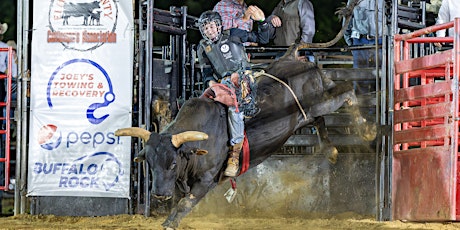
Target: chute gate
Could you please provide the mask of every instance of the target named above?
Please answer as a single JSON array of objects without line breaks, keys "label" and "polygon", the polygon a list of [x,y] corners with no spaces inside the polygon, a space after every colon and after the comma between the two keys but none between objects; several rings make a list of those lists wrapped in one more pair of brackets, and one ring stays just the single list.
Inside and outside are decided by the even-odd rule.
[{"label": "chute gate", "polygon": [[0,163],[1,165],[0,170],[4,170],[2,171],[3,176],[0,176],[0,190],[5,191],[9,189],[10,173],[10,118],[11,96],[12,89],[11,86],[12,82],[13,52],[11,47],[7,48],[0,48],[0,52],[7,52],[8,58],[8,64],[7,69],[4,73],[0,73],[0,80],[5,81],[6,87],[5,86],[6,93],[5,101],[3,98],[0,98],[0,104],[1,114],[0,118],[1,124],[0,134],[1,140],[1,145],[0,150],[2,151],[0,157]]},{"label": "chute gate", "polygon": [[[459,44],[460,18],[456,18],[454,22],[429,27],[406,34],[394,35],[394,118],[392,174],[392,219],[416,221],[434,221],[457,220],[459,216],[457,188],[458,184],[457,174],[459,174],[457,164],[459,157],[458,151],[459,85],[458,86],[460,48]],[[438,43],[453,44],[453,48],[419,57],[414,57],[415,47],[433,48],[432,43]],[[454,26],[455,30],[453,37],[424,37],[423,35]]]}]

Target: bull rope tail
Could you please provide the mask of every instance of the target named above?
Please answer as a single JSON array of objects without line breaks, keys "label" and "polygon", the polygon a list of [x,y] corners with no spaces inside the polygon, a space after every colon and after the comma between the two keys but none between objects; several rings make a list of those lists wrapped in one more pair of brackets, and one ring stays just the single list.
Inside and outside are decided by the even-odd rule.
[{"label": "bull rope tail", "polygon": [[279,82],[285,86],[290,92],[293,96],[300,110],[304,117],[305,121],[307,121],[307,116],[299,101],[297,97],[289,85],[280,79],[273,75],[269,74],[262,70],[263,71],[261,71],[254,73],[254,78],[257,78],[263,75],[271,78]]}]

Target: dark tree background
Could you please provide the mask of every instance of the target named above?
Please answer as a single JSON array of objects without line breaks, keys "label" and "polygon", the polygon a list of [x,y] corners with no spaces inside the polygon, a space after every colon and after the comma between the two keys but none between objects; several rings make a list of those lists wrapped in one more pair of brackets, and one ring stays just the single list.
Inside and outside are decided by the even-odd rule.
[{"label": "dark tree background", "polygon": [[[314,38],[314,42],[326,42],[332,39],[340,30],[342,21],[334,13],[338,7],[343,6],[346,2],[346,0],[310,0],[312,3],[315,9],[316,33]],[[155,0],[154,3],[156,8],[168,10],[170,6],[187,6],[190,15],[198,17],[204,10],[211,10],[218,0]],[[16,40],[16,31],[17,9],[16,11],[17,0],[0,0],[0,22],[4,22],[8,23],[9,28],[4,37],[4,41],[12,39]],[[247,5],[256,5],[262,9],[266,15],[270,15],[275,6],[277,5],[280,0],[246,0]],[[155,35],[155,44],[160,45],[167,44],[169,36],[164,34]],[[191,42],[196,42],[199,38],[199,32],[191,32],[189,38]],[[30,7],[32,12],[32,7],[33,1],[29,1]],[[343,42],[338,45],[344,44]]]},{"label": "dark tree background", "polygon": [[[336,9],[346,4],[347,0],[310,0],[314,7],[315,11],[316,33],[313,42],[326,42],[332,40],[340,30],[342,22],[335,13]],[[188,0],[182,1],[178,0],[162,1],[157,0],[154,7],[158,8],[168,10],[170,6],[188,6],[188,14],[198,17],[204,10],[212,10],[213,6],[220,0]],[[281,0],[244,0],[249,5],[255,5],[262,9],[267,17],[272,11]],[[164,39],[163,35],[157,35],[156,42],[159,43]],[[191,40],[195,40],[195,37],[200,35],[190,34]],[[337,45],[341,45],[345,44],[343,40]]]},{"label": "dark tree background", "polygon": [[16,17],[17,13],[16,6],[16,0],[0,0],[0,23],[7,23],[8,25],[8,29],[4,37],[3,41],[14,40],[16,40],[17,35],[16,34],[16,22],[17,18]]}]

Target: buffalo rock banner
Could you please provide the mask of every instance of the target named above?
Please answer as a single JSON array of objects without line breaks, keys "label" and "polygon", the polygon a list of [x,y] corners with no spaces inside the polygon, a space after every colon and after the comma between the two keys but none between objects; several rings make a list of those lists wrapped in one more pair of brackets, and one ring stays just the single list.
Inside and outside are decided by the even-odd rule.
[{"label": "buffalo rock banner", "polygon": [[28,196],[75,196],[128,198],[130,183],[130,163],[131,143],[129,137],[118,137],[114,135],[116,129],[131,126],[133,50],[133,10],[132,1],[99,0],[53,0],[49,1],[34,1],[33,22],[30,111],[28,171]]}]

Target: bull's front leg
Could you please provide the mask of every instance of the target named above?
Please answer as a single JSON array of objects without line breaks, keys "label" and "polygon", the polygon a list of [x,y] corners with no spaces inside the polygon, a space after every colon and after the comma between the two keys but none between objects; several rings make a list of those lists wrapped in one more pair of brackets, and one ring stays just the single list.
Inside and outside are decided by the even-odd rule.
[{"label": "bull's front leg", "polygon": [[165,229],[176,229],[179,225],[182,218],[186,216],[198,202],[197,198],[192,194],[188,194],[178,202],[177,206],[172,209],[171,213],[162,225]]},{"label": "bull's front leg", "polygon": [[[192,187],[191,192],[184,197],[178,202],[177,206],[172,209],[171,213],[162,225],[166,229],[175,229],[179,226],[180,222],[192,209],[209,191],[218,184],[214,182],[212,178],[208,173],[208,177],[203,177],[201,183],[194,184]],[[211,178],[209,181],[204,178]]]}]

